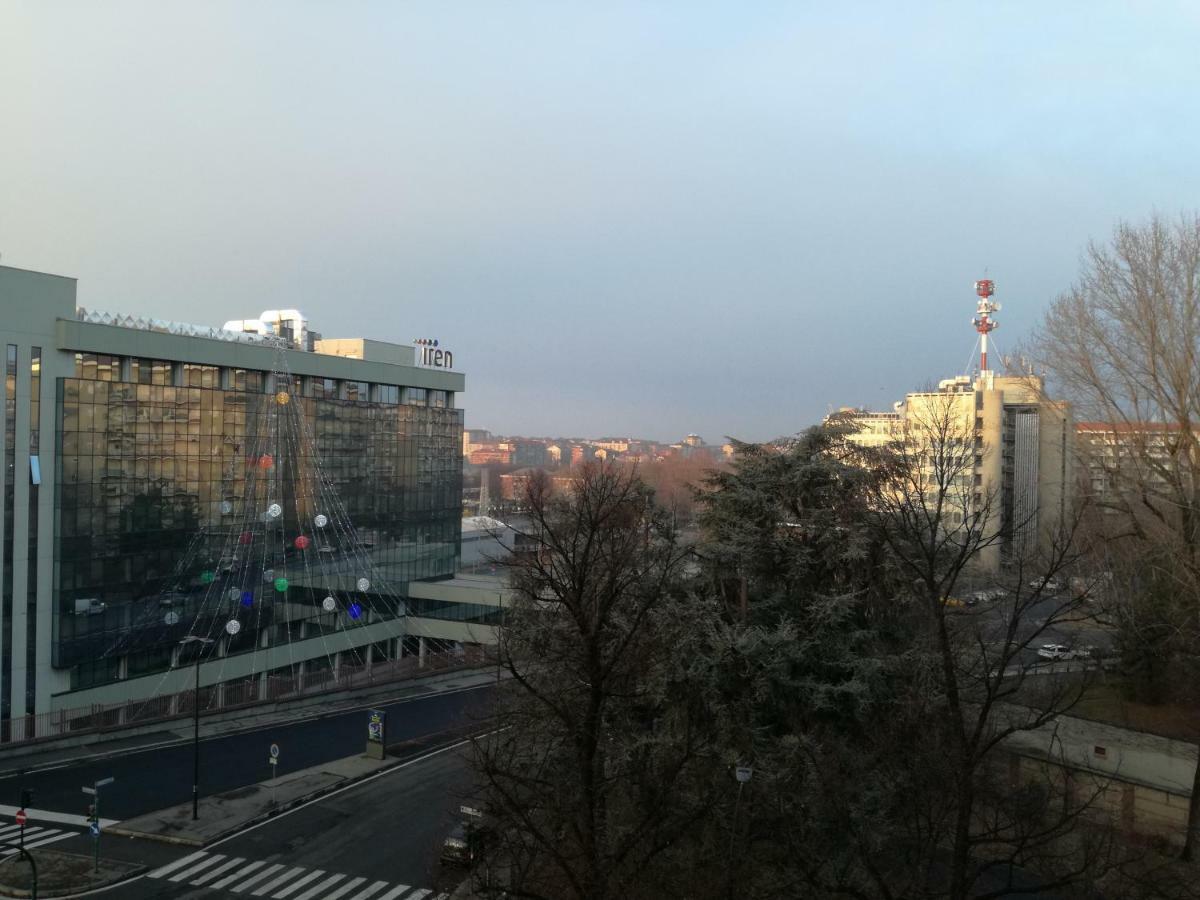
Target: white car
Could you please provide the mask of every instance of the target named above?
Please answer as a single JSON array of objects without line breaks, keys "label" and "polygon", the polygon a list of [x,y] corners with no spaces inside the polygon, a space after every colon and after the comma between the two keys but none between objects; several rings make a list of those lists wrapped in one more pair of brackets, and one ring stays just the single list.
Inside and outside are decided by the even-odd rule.
[{"label": "white car", "polygon": [[1059,644],[1044,644],[1037,651],[1038,657],[1050,660],[1071,660],[1076,658],[1077,654],[1070,646]]}]

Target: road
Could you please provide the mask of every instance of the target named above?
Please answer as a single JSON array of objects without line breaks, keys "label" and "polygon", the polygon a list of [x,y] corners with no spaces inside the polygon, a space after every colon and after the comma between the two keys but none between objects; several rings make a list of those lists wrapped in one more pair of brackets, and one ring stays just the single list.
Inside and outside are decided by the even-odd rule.
[{"label": "road", "polygon": [[458,807],[469,797],[472,783],[467,748],[459,746],[422,756],[411,762],[282,815],[200,851],[173,847],[170,858],[159,858],[159,868],[148,875],[94,895],[105,900],[165,900],[170,897],[191,900],[227,900],[238,896],[289,900],[437,900],[466,875],[462,869],[441,870],[438,860],[441,842],[456,821]]},{"label": "road", "polygon": [[[191,796],[193,750],[190,741],[185,743],[134,751],[112,758],[80,761],[19,776],[14,774],[0,778],[0,796],[17,798],[21,786],[35,790],[30,824],[44,824],[51,819],[42,813],[83,817],[89,800],[80,788],[108,776],[116,780],[102,792],[101,817],[120,820],[187,801]],[[281,745],[280,775],[362,752],[365,743],[366,713],[359,709],[324,713],[321,718],[272,725],[256,731],[201,738],[201,793],[209,796],[268,779],[267,750],[272,742]],[[484,719],[495,685],[487,684],[465,690],[390,701],[386,698],[372,700],[372,707],[388,711],[388,743],[414,739]]]},{"label": "road", "polygon": [[[1041,665],[1046,662],[1037,656],[1037,648],[1044,644],[1063,644],[1077,649],[1089,646],[1095,647],[1105,654],[1111,652],[1113,644],[1113,631],[1086,617],[1089,611],[1087,605],[1073,610],[1068,614],[1063,614],[1063,607],[1068,601],[1065,596],[1041,598],[1024,609],[1018,633],[1019,639],[1025,639],[1034,633],[1036,629],[1045,628],[1031,643],[1029,648],[1020,652],[1015,662],[1023,666]],[[1007,616],[1011,614],[1011,602],[1001,601],[985,602],[958,611],[958,615],[973,619],[985,641],[994,642],[1002,639],[1007,625]],[[1071,621],[1058,621],[1046,627],[1046,621],[1056,615]]]}]

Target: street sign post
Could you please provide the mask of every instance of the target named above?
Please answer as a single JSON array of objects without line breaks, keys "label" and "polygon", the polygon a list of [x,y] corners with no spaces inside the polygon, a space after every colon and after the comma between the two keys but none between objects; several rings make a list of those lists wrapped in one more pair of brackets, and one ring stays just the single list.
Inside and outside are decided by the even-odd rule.
[{"label": "street sign post", "polygon": [[93,803],[89,807],[88,814],[89,830],[94,842],[94,871],[98,872],[100,833],[100,806],[101,788],[114,783],[115,778],[108,777],[94,782],[92,786],[85,786],[81,788],[82,792],[95,798]]},{"label": "street sign post", "polygon": [[19,845],[23,850],[24,846],[25,829],[27,818],[25,810],[21,807],[16,813],[14,818],[16,823],[20,828]]}]

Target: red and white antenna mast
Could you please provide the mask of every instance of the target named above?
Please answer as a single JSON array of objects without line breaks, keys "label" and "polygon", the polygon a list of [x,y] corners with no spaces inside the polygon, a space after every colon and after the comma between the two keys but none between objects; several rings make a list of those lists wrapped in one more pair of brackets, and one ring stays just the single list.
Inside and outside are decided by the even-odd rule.
[{"label": "red and white antenna mast", "polygon": [[1001,304],[990,299],[994,293],[994,282],[986,279],[974,282],[975,291],[979,298],[977,309],[977,315],[973,318],[972,323],[981,336],[981,353],[980,372],[985,374],[988,370],[987,354],[988,350],[988,334],[1000,324],[990,317],[1001,309]]}]

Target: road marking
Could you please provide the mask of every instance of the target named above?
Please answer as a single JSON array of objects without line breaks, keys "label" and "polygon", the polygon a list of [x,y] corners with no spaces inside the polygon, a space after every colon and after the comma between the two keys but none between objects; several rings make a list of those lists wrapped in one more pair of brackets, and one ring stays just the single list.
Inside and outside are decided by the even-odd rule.
[{"label": "road marking", "polygon": [[288,886],[282,890],[272,895],[275,900],[282,900],[290,895],[304,885],[325,874],[325,870],[316,869]]},{"label": "road marking", "polygon": [[149,873],[147,877],[154,878],[160,878],[168,874],[177,869],[187,865],[207,855],[206,851],[197,851],[165,866],[159,868]]},{"label": "road marking", "polygon": [[273,864],[266,869],[234,887],[230,889],[235,893],[241,893],[266,878],[284,868],[284,864]]},{"label": "road marking", "polygon": [[349,899],[350,900],[367,900],[381,889],[387,886],[388,882],[382,881],[377,881],[370,886]]},{"label": "road marking", "polygon": [[[248,864],[231,875],[229,875],[214,883],[211,888],[223,888],[265,865],[265,861],[256,861]],[[248,884],[253,882],[246,882]]]},{"label": "road marking", "polygon": [[271,890],[279,886],[289,879],[304,871],[303,867],[293,867],[263,886],[258,888],[252,892],[252,896],[262,896]]},{"label": "road marking", "polygon": [[[85,816],[78,814],[70,814],[39,810],[29,808],[25,810],[31,821],[46,822],[50,823],[71,825],[79,827],[85,824]],[[19,807],[4,805],[0,805],[0,816],[14,817]],[[121,820],[100,819],[101,827],[106,828],[119,824]]]},{"label": "road marking", "polygon": [[216,868],[211,870],[200,877],[190,882],[193,886],[199,886],[217,877],[237,865],[246,861],[245,858],[232,858]]},{"label": "road marking", "polygon": [[377,900],[393,900],[409,889],[408,885],[402,884],[382,896]]},{"label": "road marking", "polygon": [[[433,892],[431,889],[419,889],[405,900],[422,900]],[[382,900],[386,900],[386,898],[382,898]]]},{"label": "road marking", "polygon": [[[328,878],[312,887],[303,893],[297,896],[294,900],[310,900],[342,879],[348,877],[342,874],[333,874]],[[322,897],[327,899],[328,894],[322,894]]]},{"label": "road marking", "polygon": [[32,842],[26,841],[25,845],[26,849],[39,847],[51,843],[63,840],[75,836],[76,833],[67,832],[51,837],[41,836],[36,840]]},{"label": "road marking", "polygon": [[352,879],[333,893],[326,896],[323,900],[337,900],[345,894],[365,881],[365,877],[357,877]]},{"label": "road marking", "polygon": [[201,870],[220,861],[226,857],[222,854],[215,854],[198,862],[194,865],[172,876],[169,880],[173,882],[178,882],[190,877]]}]

